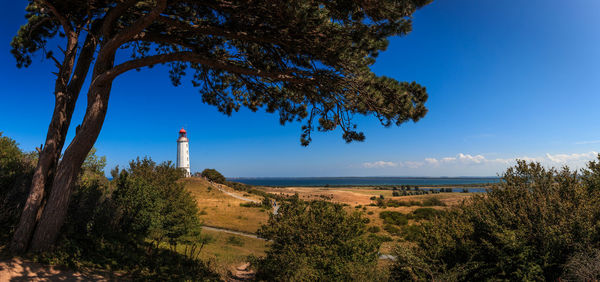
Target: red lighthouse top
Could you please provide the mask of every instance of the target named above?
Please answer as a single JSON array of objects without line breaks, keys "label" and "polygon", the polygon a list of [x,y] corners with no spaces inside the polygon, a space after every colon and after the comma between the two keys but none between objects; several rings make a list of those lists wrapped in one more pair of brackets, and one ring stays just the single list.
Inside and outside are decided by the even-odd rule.
[{"label": "red lighthouse top", "polygon": [[187,134],[186,130],[182,128],[179,132],[179,135],[178,142],[188,142],[187,135]]}]

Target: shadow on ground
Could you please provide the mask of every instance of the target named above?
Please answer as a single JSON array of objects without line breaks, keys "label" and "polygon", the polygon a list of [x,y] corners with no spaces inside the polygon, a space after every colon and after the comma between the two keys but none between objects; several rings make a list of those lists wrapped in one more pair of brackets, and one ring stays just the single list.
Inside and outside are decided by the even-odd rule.
[{"label": "shadow on ground", "polygon": [[106,278],[105,274],[95,273],[86,273],[85,271],[77,272],[56,266],[45,265],[26,261],[19,258],[14,258],[9,260],[0,261],[0,281],[111,281],[115,279]]}]

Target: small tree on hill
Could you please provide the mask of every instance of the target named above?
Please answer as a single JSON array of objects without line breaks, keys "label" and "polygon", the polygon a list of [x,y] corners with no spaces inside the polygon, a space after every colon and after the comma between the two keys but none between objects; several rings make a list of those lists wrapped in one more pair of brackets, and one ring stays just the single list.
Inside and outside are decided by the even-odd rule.
[{"label": "small tree on hill", "polygon": [[209,168],[202,170],[201,176],[213,182],[219,183],[220,184],[224,184],[226,180],[226,178],[219,172],[215,169],[207,169]]}]

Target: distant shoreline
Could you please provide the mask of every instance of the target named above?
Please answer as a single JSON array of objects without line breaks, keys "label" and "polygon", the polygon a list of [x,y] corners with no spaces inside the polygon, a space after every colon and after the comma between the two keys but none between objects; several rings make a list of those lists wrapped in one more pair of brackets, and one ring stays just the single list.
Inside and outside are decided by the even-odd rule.
[{"label": "distant shoreline", "polygon": [[407,185],[412,186],[439,188],[444,187],[483,187],[499,182],[501,178],[495,177],[233,177],[226,180],[257,186],[278,187],[375,187],[382,186],[386,187]]}]

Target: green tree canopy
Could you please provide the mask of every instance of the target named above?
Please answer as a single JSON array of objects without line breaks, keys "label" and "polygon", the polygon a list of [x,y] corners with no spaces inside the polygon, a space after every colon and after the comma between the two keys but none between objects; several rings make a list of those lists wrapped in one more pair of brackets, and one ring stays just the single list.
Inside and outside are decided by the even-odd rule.
[{"label": "green tree canopy", "polygon": [[[427,111],[424,105],[428,96],[425,88],[415,82],[401,82],[388,77],[375,75],[370,69],[379,53],[387,47],[389,37],[407,34],[411,29],[411,15],[432,0],[413,0],[393,1],[377,0],[345,1],[274,0],[254,1],[237,0],[229,1],[154,0],[84,1],[30,0],[26,10],[27,23],[21,27],[11,44],[18,67],[31,65],[33,53],[40,52],[56,64],[55,105],[46,140],[32,182],[30,195],[11,245],[13,251],[48,249],[56,239],[66,214],[68,200],[83,162],[98,137],[108,110],[108,102],[114,79],[125,72],[163,64],[170,65],[169,74],[173,85],[179,85],[184,77],[189,77],[201,94],[204,102],[229,115],[243,107],[256,111],[260,109],[279,114],[280,124],[303,120],[301,145],[309,145],[313,130],[324,131],[340,130],[345,141],[363,141],[365,137],[353,120],[354,115],[375,116],[385,127],[423,118]],[[90,83],[87,94],[87,109],[75,136],[59,161],[76,102],[88,76]],[[42,206],[41,200],[47,187],[51,187],[46,205]],[[48,44],[62,39],[63,47],[56,50]]]},{"label": "green tree canopy", "polygon": [[342,205],[324,201],[315,201],[307,202],[299,200],[297,196],[288,201],[283,201],[277,215],[271,215],[267,224],[262,226],[258,233],[261,237],[270,240],[266,257],[258,262],[258,269],[257,278],[272,281],[358,281],[373,280],[377,264],[379,247],[381,243],[378,239],[367,237],[366,220],[360,212],[347,213]]},{"label": "green tree canopy", "polygon": [[172,67],[169,73],[174,85],[179,85],[186,74],[190,74],[193,84],[199,88],[204,102],[217,106],[220,111],[229,114],[243,106],[255,111],[262,107],[269,112],[278,112],[282,124],[290,121],[308,119],[303,129],[302,144],[310,142],[310,132],[315,129],[326,131],[341,127],[345,141],[364,140],[364,135],[357,131],[351,118],[353,114],[374,115],[386,126],[422,118],[427,111],[424,106],[427,96],[425,88],[415,83],[399,82],[391,78],[375,75],[369,69],[381,51],[386,50],[389,36],[404,35],[411,31],[411,15],[417,9],[427,4],[431,0],[391,1],[195,1],[149,0],[143,1],[69,1],[31,0],[27,10],[27,24],[22,27],[11,43],[19,67],[31,65],[33,53],[42,50],[47,58],[52,58],[59,66],[63,65],[47,45],[48,40],[57,36],[71,38],[79,44],[79,36],[93,36],[101,52],[97,55],[97,65],[104,59],[114,60],[117,49],[130,53],[132,60],[118,61],[95,77],[95,83],[111,80],[123,72],[159,64],[168,64]]},{"label": "green tree canopy", "polygon": [[226,178],[219,172],[215,169],[211,169],[207,168],[202,171],[201,176],[209,180],[217,183],[224,184],[226,180]]}]

